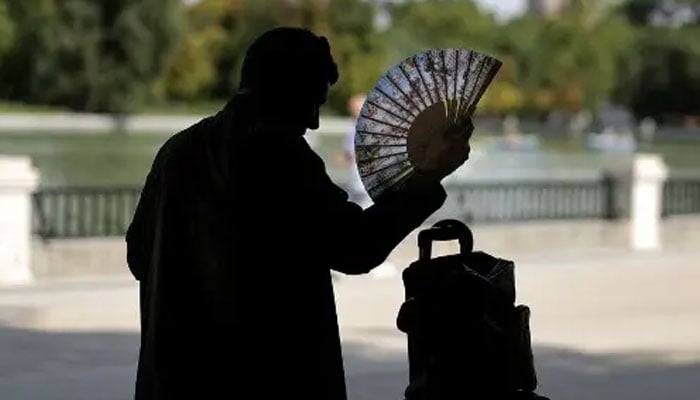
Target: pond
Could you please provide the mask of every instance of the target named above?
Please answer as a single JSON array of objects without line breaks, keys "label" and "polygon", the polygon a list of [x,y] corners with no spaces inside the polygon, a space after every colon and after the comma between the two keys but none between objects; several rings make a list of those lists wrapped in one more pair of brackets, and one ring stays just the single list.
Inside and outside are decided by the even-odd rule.
[{"label": "pond", "polygon": [[[151,134],[125,135],[103,134],[59,134],[37,133],[7,134],[0,134],[0,154],[26,154],[31,156],[41,175],[41,186],[141,185],[149,169],[156,151],[167,140],[167,135]],[[567,139],[544,139],[536,151],[500,151],[495,147],[493,138],[476,135],[473,141],[473,151],[471,159],[455,176],[478,180],[563,179],[588,178],[598,176],[602,168],[630,157],[625,154],[598,153],[586,150],[583,143]],[[664,141],[641,146],[639,151],[660,153],[669,165],[673,174],[700,176],[700,140]],[[344,181],[346,173],[344,168],[336,164],[335,160],[341,148],[342,137],[325,135],[319,137],[317,151],[326,161],[328,172],[338,181]]]}]

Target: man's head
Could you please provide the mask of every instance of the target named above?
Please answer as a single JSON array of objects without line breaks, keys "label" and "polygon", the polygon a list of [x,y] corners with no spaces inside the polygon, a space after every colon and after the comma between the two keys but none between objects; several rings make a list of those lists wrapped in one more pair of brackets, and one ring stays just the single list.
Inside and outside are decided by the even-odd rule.
[{"label": "man's head", "polygon": [[266,109],[266,117],[276,118],[282,122],[314,129],[318,128],[319,108],[326,100],[329,86],[335,83],[338,78],[337,67],[331,55],[329,44],[325,37],[320,37],[305,29],[284,27],[271,30],[258,37],[249,47],[244,60],[241,74],[240,89],[250,92],[258,98]]}]

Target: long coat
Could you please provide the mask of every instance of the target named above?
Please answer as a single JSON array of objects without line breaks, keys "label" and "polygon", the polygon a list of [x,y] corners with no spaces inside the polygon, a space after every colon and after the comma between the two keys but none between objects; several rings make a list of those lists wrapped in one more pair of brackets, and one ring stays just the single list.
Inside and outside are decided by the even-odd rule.
[{"label": "long coat", "polygon": [[391,193],[366,210],[348,201],[347,195],[329,179],[323,163],[299,133],[263,117],[245,96],[237,96],[216,114],[171,137],[157,153],[126,236],[128,266],[140,285],[141,341],[135,399],[278,399],[283,398],[346,399],[346,390],[330,269],[349,274],[363,274],[380,264],[398,243],[444,203],[445,193],[439,183],[421,191],[407,190]]}]

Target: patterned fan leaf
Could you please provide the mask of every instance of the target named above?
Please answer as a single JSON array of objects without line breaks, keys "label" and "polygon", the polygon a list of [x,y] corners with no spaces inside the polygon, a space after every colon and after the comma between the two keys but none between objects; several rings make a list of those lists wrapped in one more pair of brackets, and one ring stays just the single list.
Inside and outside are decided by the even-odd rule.
[{"label": "patterned fan leaf", "polygon": [[398,68],[406,77],[411,87],[411,98],[419,101],[422,106],[421,110],[429,107],[432,103],[428,90],[423,78],[420,73],[415,58],[412,57],[399,64]]},{"label": "patterned fan leaf", "polygon": [[470,79],[473,83],[467,98],[463,103],[463,107],[460,108],[460,113],[466,115],[471,114],[476,107],[486,89],[492,81],[501,65],[500,61],[484,55],[476,54],[474,58],[474,68],[470,70]]},{"label": "patterned fan leaf", "polygon": [[385,180],[374,187],[370,187],[368,191],[373,198],[377,197],[387,190],[392,190],[400,186],[416,169],[412,166],[398,170],[394,176],[385,176],[384,178]]},{"label": "patterned fan leaf", "polygon": [[381,122],[371,119],[365,117],[361,117],[358,121],[356,128],[358,132],[372,133],[395,136],[398,137],[404,136],[407,134],[408,130],[402,126],[393,124],[389,122]]},{"label": "patterned fan leaf", "polygon": [[375,146],[380,147],[385,146],[406,145],[407,141],[407,136],[403,136],[382,134],[378,134],[374,132],[357,131],[355,137],[355,147]]},{"label": "patterned fan leaf", "polygon": [[378,105],[370,101],[366,101],[361,112],[361,116],[369,119],[389,122],[393,125],[400,126],[406,129],[410,128],[413,118],[414,117],[407,117],[398,112],[387,107],[384,105]]},{"label": "patterned fan leaf", "polygon": [[402,163],[408,160],[408,155],[406,151],[398,154],[386,154],[382,156],[379,156],[362,160],[358,162],[359,171],[361,176],[368,176],[375,171],[380,171]]},{"label": "patterned fan leaf", "polygon": [[383,168],[379,168],[363,176],[363,180],[370,195],[374,198],[390,187],[392,183],[394,183],[404,175],[408,174],[414,169],[407,158],[405,161],[391,165],[388,165]]},{"label": "patterned fan leaf", "polygon": [[457,75],[456,77],[457,70],[457,52],[453,49],[446,49],[445,52],[446,77],[447,85],[447,98],[452,100],[456,98]]},{"label": "patterned fan leaf", "polygon": [[481,99],[486,90],[493,80],[501,65],[500,61],[490,57],[484,57],[483,63],[484,67],[478,79],[477,86],[477,92],[474,97],[470,105],[473,109]]},{"label": "patterned fan leaf", "polygon": [[400,146],[366,146],[357,148],[356,153],[358,165],[366,165],[372,163],[374,168],[378,165],[377,161],[387,159],[396,156],[406,154],[405,144]]},{"label": "patterned fan leaf", "polygon": [[387,72],[385,79],[399,94],[398,100],[399,100],[415,118],[421,111],[425,109],[426,105],[422,103],[420,99],[415,97],[414,89],[408,79],[406,75],[400,67],[396,66]]},{"label": "patterned fan leaf", "polygon": [[474,56],[474,52],[469,51],[459,50],[457,56],[457,91],[455,97],[458,101],[458,111],[461,111],[465,101],[467,88],[470,77],[471,67],[473,63]]},{"label": "patterned fan leaf", "polygon": [[412,104],[406,100],[406,96],[402,93],[396,85],[394,85],[388,77],[384,77],[379,83],[375,89],[371,92],[366,101],[379,106],[395,114],[400,115],[406,119],[415,118],[419,111],[412,111]]},{"label": "patterned fan leaf", "polygon": [[467,74],[465,78],[465,88],[460,102],[462,106],[460,112],[469,109],[471,106],[475,91],[478,78],[477,75],[480,69],[480,65],[483,58],[481,55],[473,53],[470,58],[469,68],[466,70]]},{"label": "patterned fan leaf", "polygon": [[431,50],[427,53],[429,53],[431,61],[432,71],[435,76],[437,82],[438,92],[441,101],[446,101],[448,98],[447,93],[447,89],[446,76],[448,72],[445,66],[445,59],[444,50]]},{"label": "patterned fan leaf", "polygon": [[461,120],[470,116],[500,67],[501,62],[489,56],[467,49],[433,49],[408,58],[390,69],[369,94],[356,124],[355,148],[357,165],[365,187],[373,199],[388,189],[402,184],[418,167],[449,170],[459,164],[459,151],[446,153],[444,158],[427,157],[426,149],[443,138],[445,132],[462,129]]},{"label": "patterned fan leaf", "polygon": [[426,90],[430,99],[430,104],[433,104],[442,100],[439,94],[439,89],[436,77],[434,77],[432,60],[428,52],[424,52],[416,55],[415,58],[416,65],[421,79],[427,90]]},{"label": "patterned fan leaf", "polygon": [[382,158],[388,157],[396,155],[402,155],[406,153],[405,147],[397,146],[385,146],[383,147],[375,146],[361,148],[365,157],[359,162],[365,162],[377,159]]}]

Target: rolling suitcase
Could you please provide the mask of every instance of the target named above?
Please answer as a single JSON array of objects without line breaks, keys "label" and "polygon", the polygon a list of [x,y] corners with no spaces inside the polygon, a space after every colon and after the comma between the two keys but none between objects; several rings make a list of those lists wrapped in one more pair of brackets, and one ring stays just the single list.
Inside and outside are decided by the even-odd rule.
[{"label": "rolling suitcase", "polygon": [[[467,226],[457,220],[444,220],[419,233],[419,258],[403,271],[405,298],[397,318],[397,326],[408,337],[409,384],[405,392],[405,400],[530,399],[545,399],[533,393],[538,384],[531,349],[529,323],[530,309],[523,305],[515,306],[514,263],[473,250],[473,237]],[[461,253],[431,259],[432,242],[458,239]]]}]

